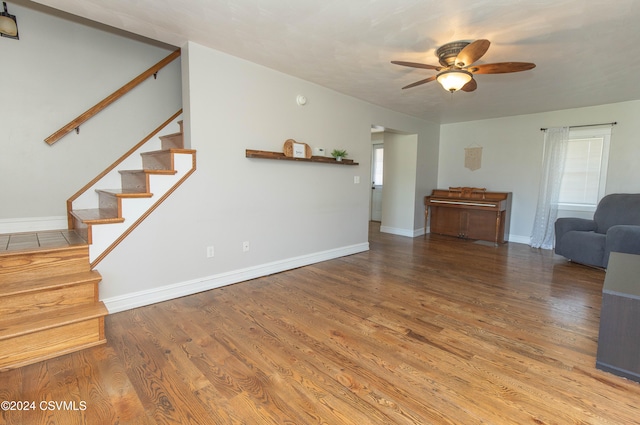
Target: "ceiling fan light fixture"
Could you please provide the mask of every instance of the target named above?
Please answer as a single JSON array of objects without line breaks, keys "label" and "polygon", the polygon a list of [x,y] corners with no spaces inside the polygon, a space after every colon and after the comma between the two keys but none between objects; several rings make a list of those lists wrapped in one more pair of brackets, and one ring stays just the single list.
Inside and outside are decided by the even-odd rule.
[{"label": "ceiling fan light fixture", "polygon": [[441,84],[444,89],[452,93],[459,90],[467,84],[472,78],[472,74],[464,70],[449,70],[440,73],[437,77],[437,81]]}]

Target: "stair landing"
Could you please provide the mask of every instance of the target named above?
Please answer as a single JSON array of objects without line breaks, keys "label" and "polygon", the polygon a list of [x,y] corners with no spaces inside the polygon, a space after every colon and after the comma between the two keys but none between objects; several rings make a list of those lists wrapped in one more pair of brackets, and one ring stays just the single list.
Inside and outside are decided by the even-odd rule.
[{"label": "stair landing", "polygon": [[73,230],[49,230],[36,232],[22,233],[0,234],[0,256],[3,252],[14,251],[20,251],[44,249],[51,249],[85,245],[88,243]]}]

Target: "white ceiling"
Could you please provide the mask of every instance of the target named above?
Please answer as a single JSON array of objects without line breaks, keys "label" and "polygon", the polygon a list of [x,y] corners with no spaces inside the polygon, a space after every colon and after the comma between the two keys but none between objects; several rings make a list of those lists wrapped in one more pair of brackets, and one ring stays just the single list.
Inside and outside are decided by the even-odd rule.
[{"label": "white ceiling", "polygon": [[[572,108],[640,99],[640,85],[636,77],[640,72],[640,0],[254,0],[34,0],[39,3],[175,46],[192,41],[303,79],[393,110],[441,123],[448,123]],[[473,93],[459,92],[452,95],[433,82],[404,91],[400,87],[433,75],[435,71],[407,68],[390,64],[391,59],[436,64],[435,49],[448,41],[486,39],[492,43],[487,53],[477,63],[513,61],[534,62],[538,67],[526,72],[495,75],[476,75],[478,89]]]}]

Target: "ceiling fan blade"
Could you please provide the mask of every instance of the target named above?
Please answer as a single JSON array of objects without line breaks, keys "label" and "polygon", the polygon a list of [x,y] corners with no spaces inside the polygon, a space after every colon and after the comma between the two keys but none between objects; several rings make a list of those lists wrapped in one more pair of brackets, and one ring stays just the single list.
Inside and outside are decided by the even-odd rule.
[{"label": "ceiling fan blade", "polygon": [[436,76],[432,76],[432,77],[418,81],[404,87],[401,88],[404,89],[405,89],[414,87],[420,85],[436,80]]},{"label": "ceiling fan blade", "polygon": [[417,68],[436,70],[441,70],[442,68],[441,66],[437,66],[433,65],[418,63],[411,62],[397,61],[391,61],[392,65],[393,64],[410,67]]},{"label": "ceiling fan blade", "polygon": [[493,74],[506,73],[519,72],[529,70],[535,68],[536,65],[532,63],[520,62],[501,62],[503,63],[484,64],[472,66],[467,68],[466,70],[474,74]]},{"label": "ceiling fan blade", "polygon": [[473,79],[472,79],[462,87],[461,90],[467,92],[471,92],[476,90],[477,88],[477,82]]},{"label": "ceiling fan blade", "polygon": [[454,63],[458,66],[463,67],[468,66],[472,64],[482,57],[486,52],[490,46],[490,42],[485,39],[481,39],[473,42],[469,44],[460,51],[457,56]]}]

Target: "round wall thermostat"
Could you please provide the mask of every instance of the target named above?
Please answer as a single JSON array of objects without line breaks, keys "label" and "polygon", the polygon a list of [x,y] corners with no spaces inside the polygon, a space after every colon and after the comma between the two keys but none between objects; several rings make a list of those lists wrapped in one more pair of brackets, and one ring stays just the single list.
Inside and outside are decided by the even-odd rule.
[{"label": "round wall thermostat", "polygon": [[298,95],[296,99],[298,105],[302,106],[306,104],[307,103],[307,99],[306,97],[302,95]]}]

